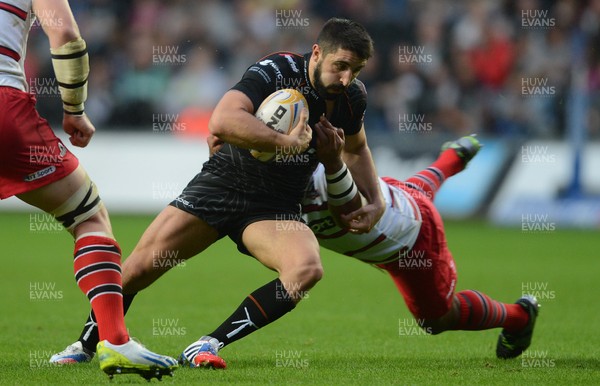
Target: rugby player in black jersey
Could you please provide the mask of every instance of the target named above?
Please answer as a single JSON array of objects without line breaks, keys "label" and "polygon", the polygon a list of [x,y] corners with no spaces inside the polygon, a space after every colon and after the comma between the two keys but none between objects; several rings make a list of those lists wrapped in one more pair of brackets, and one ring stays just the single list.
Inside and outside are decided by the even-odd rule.
[{"label": "rugby player in black jersey", "polygon": [[[311,125],[315,130],[341,128],[345,135],[343,159],[347,168],[335,177],[343,181],[352,176],[358,188],[367,201],[366,205],[344,217],[345,225],[351,232],[367,233],[377,222],[385,209],[370,151],[367,145],[363,121],[366,104],[366,90],[356,77],[373,53],[373,42],[364,27],[350,20],[333,18],[326,22],[311,52],[303,56],[285,52],[269,55],[247,69],[241,80],[225,94],[214,110],[209,125],[210,132],[226,144],[204,164],[202,170],[173,202],[159,214],[145,232],[132,253],[123,264],[123,289],[125,310],[129,307],[136,293],[148,286],[177,263],[196,255],[224,236],[228,236],[237,243],[239,250],[254,257],[267,267],[277,272],[279,277],[251,293],[225,322],[210,335],[220,337],[220,342],[213,339],[202,339],[186,348],[181,360],[195,366],[225,367],[225,362],[209,362],[205,359],[217,354],[219,343],[231,343],[276,320],[291,310],[320,279],[322,274],[318,243],[313,233],[301,220],[300,203],[309,180],[318,163]],[[262,101],[273,92],[290,84],[296,85],[308,101],[310,120],[303,111],[299,124],[286,136],[269,128],[253,116]],[[92,313],[79,339],[90,360],[98,337]],[[303,156],[291,158],[292,162],[261,162],[250,154],[249,149]],[[174,261],[156,263],[156,256]]]}]

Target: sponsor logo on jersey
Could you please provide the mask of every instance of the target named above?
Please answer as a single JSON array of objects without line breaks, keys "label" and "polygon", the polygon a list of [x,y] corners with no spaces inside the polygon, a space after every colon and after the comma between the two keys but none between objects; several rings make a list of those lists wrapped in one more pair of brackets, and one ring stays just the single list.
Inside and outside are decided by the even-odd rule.
[{"label": "sponsor logo on jersey", "polygon": [[42,178],[46,176],[55,172],[56,171],[56,167],[54,166],[50,166],[45,168],[31,174],[30,174],[24,178],[24,181],[29,182]]},{"label": "sponsor logo on jersey", "polygon": [[315,220],[310,222],[309,226],[314,233],[317,234],[321,234],[325,231],[330,229],[335,228],[336,224],[331,216],[329,216],[324,218]]},{"label": "sponsor logo on jersey", "polygon": [[277,79],[281,79],[283,76],[278,66],[272,61],[274,60],[266,59],[259,62],[260,65],[265,66],[270,65],[268,66],[272,67],[275,72],[276,77]]},{"label": "sponsor logo on jersey", "polygon": [[299,71],[300,71],[291,55],[284,55],[284,56],[288,62],[291,68],[294,72],[299,73]]},{"label": "sponsor logo on jersey", "polygon": [[174,200],[181,203],[185,206],[193,209],[195,208],[194,205],[185,199],[181,197],[178,197]]}]

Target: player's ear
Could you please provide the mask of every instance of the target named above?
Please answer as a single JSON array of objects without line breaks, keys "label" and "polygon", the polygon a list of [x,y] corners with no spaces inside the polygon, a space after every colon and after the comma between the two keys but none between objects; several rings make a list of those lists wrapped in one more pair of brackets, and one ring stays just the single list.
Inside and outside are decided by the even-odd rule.
[{"label": "player's ear", "polygon": [[312,58],[317,62],[318,62],[322,53],[321,48],[316,42],[312,47]]}]

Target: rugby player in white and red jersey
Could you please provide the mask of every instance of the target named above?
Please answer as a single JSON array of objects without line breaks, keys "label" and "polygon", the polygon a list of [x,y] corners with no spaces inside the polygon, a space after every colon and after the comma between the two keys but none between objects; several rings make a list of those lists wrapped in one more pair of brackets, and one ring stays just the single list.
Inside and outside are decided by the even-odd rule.
[{"label": "rugby player in white and red jersey", "polygon": [[[443,145],[441,154],[433,164],[403,182],[386,176],[378,179],[386,204],[386,209],[381,219],[369,233],[355,234],[338,225],[338,217],[361,206],[360,194],[352,190],[352,178],[339,157],[326,146],[320,148],[319,158],[323,163],[314,173],[303,204],[303,217],[315,234],[321,246],[376,266],[388,272],[413,316],[427,333],[436,334],[449,330],[483,330],[502,327],[496,346],[496,357],[503,359],[515,358],[529,347],[539,309],[537,301],[532,295],[524,295],[514,304],[502,303],[492,299],[480,291],[466,290],[455,292],[457,277],[455,262],[448,248],[442,219],[433,203],[436,193],[446,179],[462,171],[479,150],[481,146],[475,136],[467,136]],[[330,138],[321,141],[330,145],[336,142],[331,133]],[[338,142],[344,134],[338,131]],[[323,131],[314,130],[318,134]]]},{"label": "rugby player in white and red jersey", "polygon": [[[89,68],[86,44],[81,37],[67,0],[2,0],[0,7],[0,200],[15,196],[23,201],[53,215],[75,238],[74,263],[75,277],[78,285],[88,298],[97,317],[99,333],[100,368],[112,377],[114,373],[137,373],[148,379],[171,373],[178,363],[172,358],[156,354],[130,339],[125,325],[122,300],[121,251],[112,234],[109,217],[95,186],[77,159],[56,136],[46,120],[40,117],[35,107],[36,99],[29,91],[24,71],[27,38],[33,22],[39,24],[49,38],[52,61],[64,108],[63,128],[74,146],[85,147],[96,130],[84,113]],[[73,355],[65,355],[62,362],[77,362]]]}]

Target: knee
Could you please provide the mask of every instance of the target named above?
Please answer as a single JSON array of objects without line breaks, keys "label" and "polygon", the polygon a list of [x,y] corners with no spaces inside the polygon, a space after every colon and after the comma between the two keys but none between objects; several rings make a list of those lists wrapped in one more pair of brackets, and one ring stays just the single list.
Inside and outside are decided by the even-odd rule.
[{"label": "knee", "polygon": [[315,262],[310,262],[300,266],[296,267],[294,272],[295,280],[303,290],[307,290],[311,288],[318,283],[321,279],[323,275],[323,268],[319,260]]},{"label": "knee", "polygon": [[320,261],[318,262],[309,264],[302,269],[301,272],[302,277],[301,278],[301,282],[306,283],[307,289],[311,288],[315,285],[322,279],[324,271]]},{"label": "knee", "polygon": [[285,271],[281,272],[280,276],[285,285],[286,283],[293,288],[305,291],[311,288],[319,282],[323,275],[323,268],[318,254],[309,258],[299,260],[293,265],[287,267]]}]

